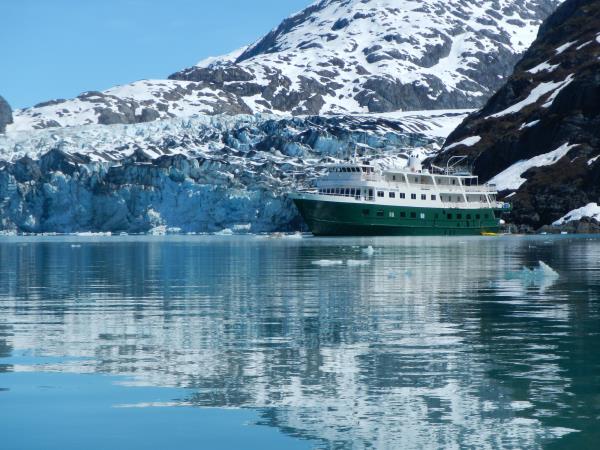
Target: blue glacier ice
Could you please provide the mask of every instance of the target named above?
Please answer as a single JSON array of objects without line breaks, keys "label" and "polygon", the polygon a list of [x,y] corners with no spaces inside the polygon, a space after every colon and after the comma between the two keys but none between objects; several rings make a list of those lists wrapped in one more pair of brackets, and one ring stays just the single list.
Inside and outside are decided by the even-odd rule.
[{"label": "blue glacier ice", "polygon": [[401,113],[393,118],[378,116],[282,117],[266,115],[196,117],[166,120],[143,124],[102,126],[98,125],[10,133],[0,137],[0,230],[31,233],[115,232],[142,233],[154,231],[215,232],[226,229],[253,233],[300,230],[305,226],[286,193],[299,185],[308,185],[325,171],[328,164],[356,155],[363,159],[387,163],[402,151],[425,157],[438,150],[445,136],[465,115],[460,112],[437,111],[426,113]]}]

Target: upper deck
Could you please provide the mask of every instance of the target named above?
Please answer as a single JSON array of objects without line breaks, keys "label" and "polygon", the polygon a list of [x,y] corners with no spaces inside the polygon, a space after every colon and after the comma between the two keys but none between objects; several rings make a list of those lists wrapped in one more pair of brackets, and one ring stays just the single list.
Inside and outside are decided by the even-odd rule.
[{"label": "upper deck", "polygon": [[496,201],[496,191],[493,185],[479,184],[478,177],[467,173],[432,173],[417,166],[395,169],[380,169],[367,164],[339,164],[330,166],[328,174],[317,181],[316,185],[317,189],[312,191],[313,195],[338,197],[344,201],[355,201],[370,202],[386,205],[422,207],[460,208],[500,208],[504,205]]},{"label": "upper deck", "polygon": [[381,170],[369,165],[363,165],[341,164],[330,167],[327,175],[318,180],[317,187],[335,187],[348,184],[349,182],[369,186],[393,189],[403,187],[429,190],[433,189],[454,192],[471,192],[496,193],[494,186],[487,184],[480,185],[477,176],[462,173],[450,174],[443,174],[431,173],[427,170],[393,169],[385,169]]}]

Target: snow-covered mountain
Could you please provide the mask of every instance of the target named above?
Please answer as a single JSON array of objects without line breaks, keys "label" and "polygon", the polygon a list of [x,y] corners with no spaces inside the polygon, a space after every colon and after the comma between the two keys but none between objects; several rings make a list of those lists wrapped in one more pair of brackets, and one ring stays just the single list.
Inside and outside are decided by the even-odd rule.
[{"label": "snow-covered mountain", "polygon": [[404,164],[406,160],[393,157],[404,151],[423,157],[436,153],[449,133],[466,117],[466,111],[436,111],[427,113],[398,113],[392,118],[385,114],[379,115],[324,117],[231,116],[227,115],[165,120],[142,124],[102,126],[98,125],[7,133],[0,136],[0,231],[37,232],[121,231],[136,232],[175,230],[185,232],[214,232],[226,229],[262,232],[301,229],[302,222],[295,207],[285,194],[297,185],[307,184],[325,171],[325,164],[355,155],[376,164]]},{"label": "snow-covered mountain", "polygon": [[534,39],[539,24],[562,0],[322,0],[283,21],[280,25],[254,44],[222,57],[210,58],[193,67],[171,75],[169,80],[145,80],[99,92],[87,92],[72,100],[55,100],[15,112],[15,122],[8,130],[13,130],[94,124],[136,123],[199,114],[281,113],[299,115],[308,114],[355,113],[479,107],[501,85],[518,58]]},{"label": "snow-covered mountain", "polygon": [[[444,152],[437,158],[440,162],[452,155],[467,155],[471,160],[477,173],[484,179],[491,179],[513,204],[514,210],[512,219],[517,223],[530,225],[535,228],[556,222],[561,225],[585,217],[596,218],[600,210],[597,205],[600,198],[600,2],[596,0],[568,0],[542,25],[537,39],[518,64],[509,80],[489,101],[485,107],[468,118],[448,139]],[[600,224],[596,222],[595,229],[600,230]],[[589,231],[589,223],[583,227]]]}]

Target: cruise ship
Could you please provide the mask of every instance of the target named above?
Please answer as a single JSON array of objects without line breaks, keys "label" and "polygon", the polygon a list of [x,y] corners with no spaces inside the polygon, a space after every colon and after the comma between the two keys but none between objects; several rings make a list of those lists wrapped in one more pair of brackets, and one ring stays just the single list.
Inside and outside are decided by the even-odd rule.
[{"label": "cruise ship", "polygon": [[401,169],[379,169],[372,165],[360,163],[346,163],[329,166],[327,175],[317,180],[315,188],[298,190],[290,195],[312,233],[317,236],[393,236],[416,235],[483,235],[496,233],[500,230],[501,214],[510,209],[510,205],[496,201],[497,192],[492,184],[479,184],[478,177],[449,164],[445,169],[432,167],[431,171],[423,168],[418,160],[410,157],[407,166]]}]

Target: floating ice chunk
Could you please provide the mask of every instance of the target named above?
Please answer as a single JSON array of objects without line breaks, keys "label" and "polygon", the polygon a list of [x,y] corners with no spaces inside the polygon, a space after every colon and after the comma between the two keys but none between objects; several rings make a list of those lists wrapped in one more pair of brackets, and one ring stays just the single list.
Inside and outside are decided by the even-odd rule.
[{"label": "floating ice chunk", "polygon": [[358,266],[369,265],[371,261],[367,260],[354,260],[350,259],[346,261],[346,265],[349,266]]},{"label": "floating ice chunk", "polygon": [[513,409],[518,411],[528,409],[533,407],[532,403],[528,401],[513,401],[509,404]]},{"label": "floating ice chunk", "polygon": [[232,229],[226,228],[222,230],[214,233],[216,235],[225,236],[229,236],[234,234],[235,233],[231,230]]},{"label": "floating ice chunk", "polygon": [[554,269],[542,261],[538,261],[538,267],[530,268],[524,267],[518,272],[510,272],[506,274],[506,279],[511,280],[520,280],[524,285],[529,286],[539,287],[542,292],[553,285],[560,276]]},{"label": "floating ice chunk", "polygon": [[112,236],[112,232],[76,232],[78,233],[74,233],[74,235],[82,237],[97,237],[108,236]]},{"label": "floating ice chunk", "polygon": [[157,236],[162,236],[166,234],[167,232],[167,228],[165,225],[161,225],[153,228],[148,231],[149,236],[150,235]]},{"label": "floating ice chunk", "polygon": [[313,266],[314,265],[321,266],[331,266],[342,265],[344,261],[340,260],[327,260],[323,259],[325,260],[320,260],[312,261]]},{"label": "floating ice chunk", "polygon": [[368,256],[370,257],[374,255],[375,251],[372,246],[369,245],[368,247],[363,249],[362,252]]},{"label": "floating ice chunk", "polygon": [[412,276],[412,272],[408,269],[407,269],[402,272],[399,272],[395,270],[389,270],[386,274],[387,278],[390,279],[394,279],[401,275],[402,275],[407,278],[409,278]]},{"label": "floating ice chunk", "polygon": [[[539,269],[537,269],[542,275],[549,277],[553,277],[558,278],[559,274],[552,268],[548,265],[542,261],[539,261]],[[536,272],[536,269],[533,271]]]},{"label": "floating ice chunk", "polygon": [[289,234],[285,234],[283,237],[287,239],[301,239],[305,236],[300,232],[296,232],[296,233]]}]

